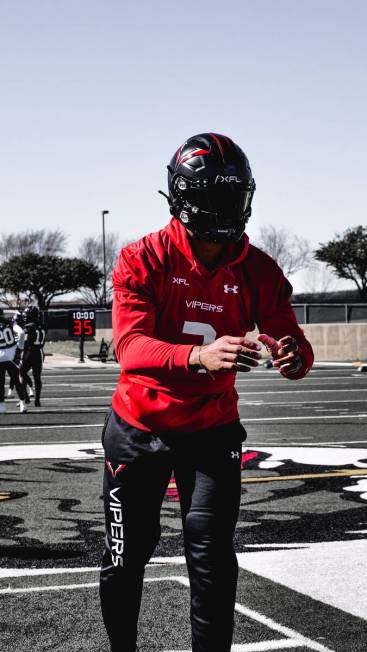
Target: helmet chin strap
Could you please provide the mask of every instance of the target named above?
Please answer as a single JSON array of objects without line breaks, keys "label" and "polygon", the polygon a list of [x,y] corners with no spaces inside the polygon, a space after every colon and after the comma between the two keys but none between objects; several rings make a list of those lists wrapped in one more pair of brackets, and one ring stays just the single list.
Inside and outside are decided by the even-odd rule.
[{"label": "helmet chin strap", "polygon": [[170,198],[167,194],[160,190],[158,190],[158,193],[162,195],[166,198],[169,205],[170,210],[171,214],[175,216],[175,212],[181,211],[180,203],[178,199],[176,199],[172,202]]},{"label": "helmet chin strap", "polygon": [[158,193],[162,195],[166,198],[168,202],[170,201],[169,197],[166,193],[161,190],[158,190]]}]

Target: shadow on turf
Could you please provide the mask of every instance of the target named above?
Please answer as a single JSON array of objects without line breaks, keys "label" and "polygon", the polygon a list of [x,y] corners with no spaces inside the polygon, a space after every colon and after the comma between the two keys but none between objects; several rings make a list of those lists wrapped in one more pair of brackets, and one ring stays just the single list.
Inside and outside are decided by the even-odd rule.
[{"label": "shadow on turf", "polygon": [[21,545],[23,546],[0,546],[0,557],[3,558],[19,559],[26,560],[24,559],[41,560],[50,559],[54,560],[59,559],[73,559],[77,557],[81,557],[83,553],[81,550],[69,550],[55,547],[49,548],[33,546],[32,547]]}]

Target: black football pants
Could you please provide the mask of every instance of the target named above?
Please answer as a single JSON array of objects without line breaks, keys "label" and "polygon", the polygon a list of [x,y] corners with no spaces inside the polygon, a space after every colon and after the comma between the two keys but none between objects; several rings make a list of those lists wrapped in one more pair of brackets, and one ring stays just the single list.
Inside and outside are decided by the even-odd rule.
[{"label": "black football pants", "polygon": [[44,356],[41,347],[36,349],[27,351],[24,355],[20,368],[20,376],[25,394],[27,397],[27,384],[31,387],[32,385],[29,376],[29,371],[32,370],[34,382],[35,394],[35,398],[36,402],[40,400],[42,385],[41,375],[42,373]]},{"label": "black football pants", "polygon": [[245,430],[238,421],[228,425],[192,434],[177,434],[173,436],[156,436],[131,427],[112,410],[107,417],[103,435],[105,454],[104,496],[106,524],[106,539],[100,581],[100,592],[103,617],[113,652],[135,652],[138,618],[141,599],[145,566],[152,555],[160,537],[160,508],[173,470],[180,498],[186,558],[191,591],[192,652],[229,652],[231,647],[238,566],[233,547],[233,536],[238,515],[240,494],[241,444],[246,435]]}]

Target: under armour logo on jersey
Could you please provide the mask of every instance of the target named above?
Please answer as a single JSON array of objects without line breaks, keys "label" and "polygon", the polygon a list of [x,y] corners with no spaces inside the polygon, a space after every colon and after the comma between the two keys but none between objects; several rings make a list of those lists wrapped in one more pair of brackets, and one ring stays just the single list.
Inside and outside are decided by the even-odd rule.
[{"label": "under armour logo on jersey", "polygon": [[224,287],[224,292],[227,293],[231,293],[229,292],[236,293],[237,295],[239,286],[237,285],[231,287],[227,284],[225,284]]},{"label": "under armour logo on jersey", "polygon": [[231,451],[231,458],[234,459],[239,459],[240,457],[240,453],[237,451]]},{"label": "under armour logo on jersey", "polygon": [[116,469],[114,470],[112,465],[110,461],[106,460],[105,462],[108,469],[114,478],[116,478],[117,474],[123,470],[126,466],[126,464],[122,464],[118,465]]},{"label": "under armour logo on jersey", "polygon": [[189,284],[185,278],[173,277],[173,284],[176,284],[189,286]]}]

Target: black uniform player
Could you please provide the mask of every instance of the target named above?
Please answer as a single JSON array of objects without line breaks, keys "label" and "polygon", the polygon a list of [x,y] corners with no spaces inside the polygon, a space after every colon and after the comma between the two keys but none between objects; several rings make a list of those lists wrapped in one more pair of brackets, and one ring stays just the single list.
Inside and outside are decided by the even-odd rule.
[{"label": "black uniform player", "polygon": [[20,369],[20,374],[25,394],[27,400],[27,394],[26,381],[29,371],[32,370],[34,382],[35,394],[35,406],[40,408],[40,397],[42,385],[41,377],[43,365],[44,355],[43,349],[46,337],[46,331],[41,322],[40,312],[36,306],[31,306],[25,310],[25,319],[24,332],[25,332],[23,357]]}]

